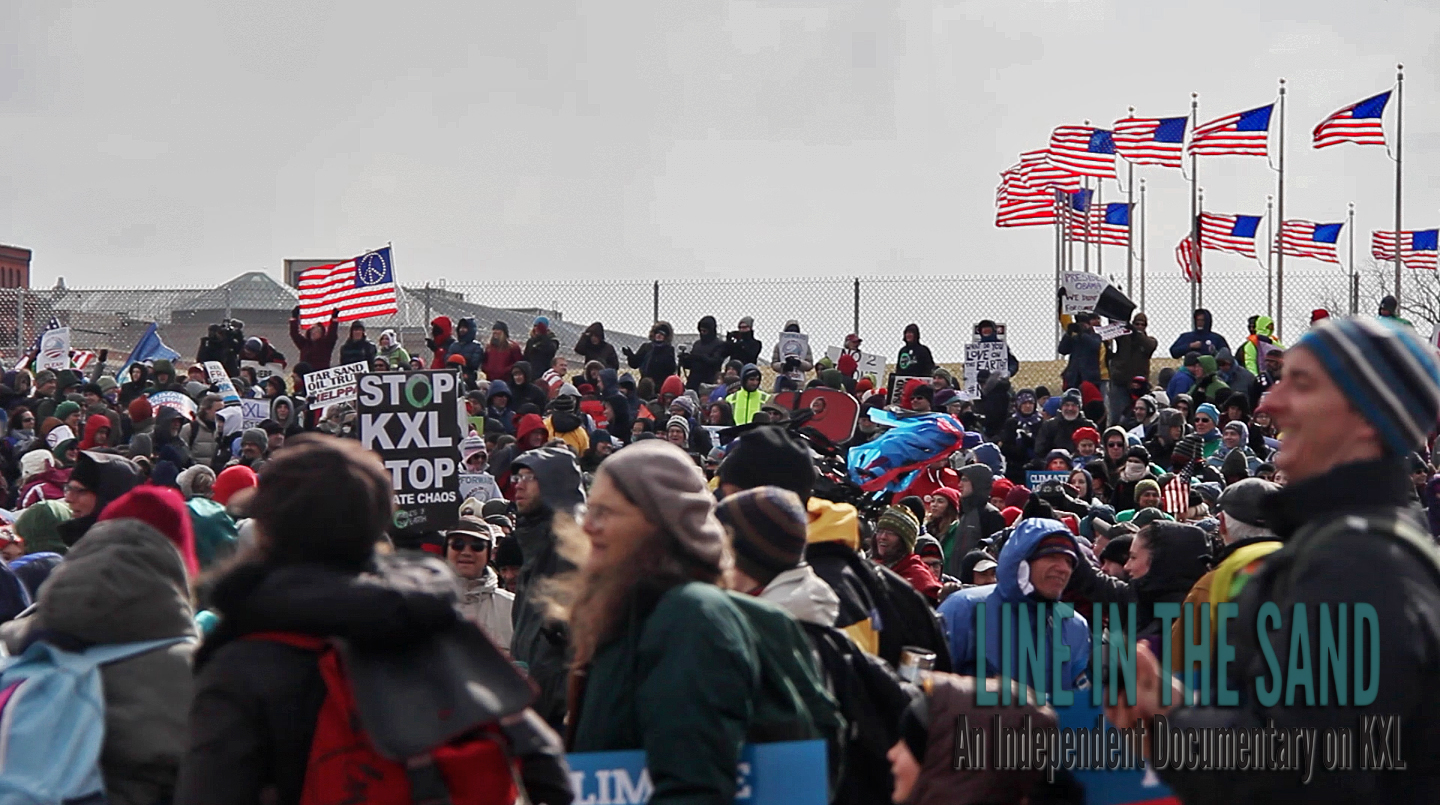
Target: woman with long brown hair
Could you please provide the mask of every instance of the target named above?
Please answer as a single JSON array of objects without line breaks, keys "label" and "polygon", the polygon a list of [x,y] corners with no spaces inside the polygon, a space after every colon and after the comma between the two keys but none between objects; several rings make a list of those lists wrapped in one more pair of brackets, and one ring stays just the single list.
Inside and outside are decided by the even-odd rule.
[{"label": "woman with long brown hair", "polygon": [[681,449],[660,440],[645,440],[618,451],[599,467],[584,516],[580,568],[568,612],[574,651],[569,701],[569,749],[575,752],[645,749],[656,803],[672,800],[730,802],[735,795],[737,762],[760,692],[761,667],[756,634],[739,606],[716,583],[730,563],[724,531],[714,515],[714,500],[699,469]]}]

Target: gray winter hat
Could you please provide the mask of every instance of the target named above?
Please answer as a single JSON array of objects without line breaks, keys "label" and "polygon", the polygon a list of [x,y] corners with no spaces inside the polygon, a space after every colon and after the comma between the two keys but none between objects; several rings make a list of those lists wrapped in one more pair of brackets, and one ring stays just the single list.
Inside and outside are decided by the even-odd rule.
[{"label": "gray winter hat", "polygon": [[722,569],[724,531],[714,512],[715,500],[701,471],[683,450],[658,438],[638,442],[616,452],[602,463],[599,471],[615,483],[625,497],[642,510],[648,520],[674,538],[686,553],[717,571]]}]

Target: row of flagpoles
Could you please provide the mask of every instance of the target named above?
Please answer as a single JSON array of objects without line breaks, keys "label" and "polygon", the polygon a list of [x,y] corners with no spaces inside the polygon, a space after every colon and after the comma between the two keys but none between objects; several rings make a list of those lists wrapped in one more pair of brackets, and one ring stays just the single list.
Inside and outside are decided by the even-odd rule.
[{"label": "row of flagpoles", "polygon": [[[1350,236],[1350,272],[1354,280],[1354,204],[1343,222],[1327,223],[1285,218],[1285,81],[1281,78],[1275,102],[1199,123],[1198,95],[1193,94],[1190,115],[1164,118],[1135,118],[1134,111],[1107,130],[1089,125],[1056,127],[1046,148],[1021,153],[1019,162],[1002,173],[997,193],[997,227],[1054,226],[1057,285],[1063,268],[1075,269],[1073,243],[1082,243],[1082,269],[1090,271],[1090,244],[1095,246],[1095,271],[1102,271],[1103,245],[1126,246],[1128,293],[1134,294],[1134,268],[1137,246],[1140,259],[1139,304],[1145,305],[1145,179],[1140,180],[1139,210],[1136,205],[1134,171],[1136,165],[1158,166],[1188,171],[1191,193],[1190,228],[1175,249],[1176,260],[1190,282],[1192,310],[1203,305],[1203,251],[1231,252],[1258,260],[1273,280],[1273,300],[1267,298],[1267,308],[1276,311],[1277,335],[1281,334],[1285,257],[1309,258],[1342,264],[1337,251],[1342,230]],[[1394,295],[1400,300],[1402,266],[1435,270],[1440,259],[1440,230],[1401,230],[1403,65],[1399,67],[1393,88],[1340,109],[1322,120],[1312,131],[1312,147],[1319,149],[1345,143],[1385,147],[1395,164],[1394,228],[1371,233],[1371,253],[1377,259],[1395,262]],[[1277,177],[1276,194],[1266,200],[1266,249],[1263,261],[1256,247],[1262,216],[1254,214],[1225,214],[1205,212],[1198,179],[1199,156],[1264,156]],[[1104,179],[1120,181],[1117,160],[1126,162],[1125,201],[1105,203],[1102,195]],[[1388,139],[1381,120],[1393,96],[1395,104],[1394,138]],[[1272,120],[1278,121],[1274,163],[1270,163]]]}]

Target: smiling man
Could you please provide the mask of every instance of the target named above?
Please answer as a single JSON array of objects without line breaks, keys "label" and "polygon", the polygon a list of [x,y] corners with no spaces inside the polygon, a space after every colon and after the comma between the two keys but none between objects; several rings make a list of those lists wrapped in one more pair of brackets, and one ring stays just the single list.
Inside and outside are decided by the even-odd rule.
[{"label": "smiling man", "polygon": [[[1261,501],[1265,522],[1284,543],[1242,589],[1230,644],[1236,649],[1231,674],[1241,695],[1238,706],[1178,708],[1160,703],[1158,665],[1147,651],[1140,652],[1137,705],[1106,708],[1109,716],[1120,728],[1167,711],[1171,729],[1198,727],[1261,727],[1270,719],[1278,729],[1357,729],[1362,716],[1395,715],[1402,726],[1405,772],[1366,770],[1318,772],[1307,786],[1296,774],[1161,772],[1165,780],[1185,803],[1314,802],[1435,802],[1440,798],[1440,700],[1432,694],[1440,645],[1440,559],[1418,509],[1411,504],[1405,456],[1424,445],[1440,414],[1440,369],[1433,351],[1409,329],[1379,318],[1331,319],[1306,333],[1287,354],[1284,375],[1263,403],[1285,436],[1275,464],[1288,475],[1291,484]],[[1375,698],[1367,703],[1339,699],[1337,688],[1359,689],[1350,681],[1327,680],[1325,693],[1299,686],[1291,706],[1260,694],[1256,680],[1275,686],[1255,630],[1262,605],[1277,604],[1280,622],[1270,622],[1267,637],[1279,669],[1314,668],[1321,644],[1319,606],[1328,605],[1333,619],[1340,604],[1374,606],[1378,627],[1378,678]],[[1296,604],[1304,603],[1308,620],[1292,632],[1308,638],[1308,657],[1291,658],[1292,630]]]}]

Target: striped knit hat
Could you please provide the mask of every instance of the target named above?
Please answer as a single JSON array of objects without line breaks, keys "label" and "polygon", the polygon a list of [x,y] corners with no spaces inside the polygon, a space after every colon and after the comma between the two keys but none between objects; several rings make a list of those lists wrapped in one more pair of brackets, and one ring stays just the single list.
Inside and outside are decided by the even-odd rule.
[{"label": "striped knit hat", "polygon": [[1440,416],[1440,367],[1433,349],[1423,342],[1410,327],[1381,318],[1355,317],[1342,319],[1330,318],[1310,329],[1294,346],[1310,350],[1356,410],[1375,428],[1388,452],[1401,457],[1422,446]]},{"label": "striped knit hat", "polygon": [[717,504],[716,517],[731,531],[736,567],[761,584],[767,584],[783,571],[796,567],[802,560],[806,543],[808,516],[799,498],[794,492],[773,486],[760,486],[727,496]]}]

